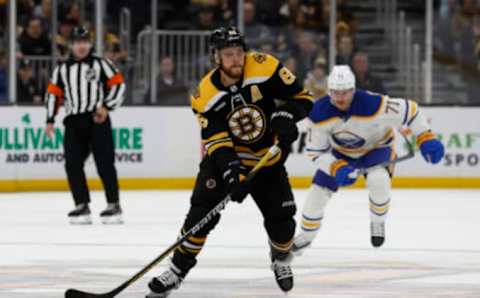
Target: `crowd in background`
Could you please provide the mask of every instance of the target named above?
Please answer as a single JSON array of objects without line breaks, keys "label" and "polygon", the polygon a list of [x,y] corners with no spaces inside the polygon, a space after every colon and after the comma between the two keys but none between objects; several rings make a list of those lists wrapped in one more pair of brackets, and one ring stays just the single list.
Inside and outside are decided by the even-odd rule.
[{"label": "crowd in background", "polygon": [[480,1],[476,0],[464,0],[460,1],[454,0],[442,0],[438,6],[438,15],[434,27],[434,40],[435,56],[438,61],[455,66],[461,74],[463,79],[467,84],[468,97],[474,101],[479,102],[480,87],[478,81],[480,70]]},{"label": "crowd in background", "polygon": [[[326,93],[326,79],[328,67],[328,32],[331,9],[329,0],[284,0],[270,1],[246,0],[243,9],[245,28],[244,33],[246,41],[253,49],[276,55],[318,98]],[[94,1],[83,1],[85,9],[83,16],[78,1],[58,1],[58,32],[52,33],[51,17],[52,13],[51,0],[18,0],[17,16],[18,20],[17,37],[18,103],[42,104],[44,87],[38,86],[39,76],[48,76],[48,72],[33,68],[31,60],[40,57],[50,57],[55,50],[58,59],[65,59],[69,56],[68,39],[74,26],[85,25],[95,34],[94,19]],[[480,68],[480,27],[479,0],[435,0],[438,15],[435,26],[436,32],[435,48],[439,58],[449,57],[461,65],[475,65],[473,72],[478,72]],[[220,26],[236,25],[237,0],[177,0],[173,1],[158,1],[159,28],[174,30],[211,30]],[[357,44],[356,35],[362,25],[347,5],[355,0],[337,0],[336,46],[337,54],[334,63],[351,65],[357,77],[358,87],[381,93],[387,92],[381,79],[373,75],[370,71],[368,54]],[[130,8],[132,18],[132,45],[139,32],[150,24],[150,1],[118,0],[107,2],[106,12],[105,55],[117,64],[125,63],[126,59],[133,54],[121,49],[118,35],[120,10],[124,7]],[[188,100],[183,94],[188,92],[189,86],[174,75],[176,66],[174,56],[159,57],[157,97],[164,98],[163,105],[186,104]],[[0,102],[7,102],[7,55],[6,50],[7,0],[0,0],[0,20],[6,20],[0,22]],[[146,90],[144,103],[149,103],[150,90]]]}]

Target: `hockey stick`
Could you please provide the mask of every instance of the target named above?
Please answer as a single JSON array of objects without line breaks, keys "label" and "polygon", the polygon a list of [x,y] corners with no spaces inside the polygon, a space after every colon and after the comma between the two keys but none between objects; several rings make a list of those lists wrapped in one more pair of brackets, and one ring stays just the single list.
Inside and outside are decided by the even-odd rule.
[{"label": "hockey stick", "polygon": [[415,154],[415,152],[411,143],[407,138],[405,135],[401,134],[407,146],[408,153],[401,157],[396,158],[392,160],[386,161],[376,165],[369,168],[365,168],[359,169],[356,173],[357,176],[363,175],[367,173],[367,171],[373,168],[377,168],[387,167],[393,164],[396,164],[403,161],[413,158]]},{"label": "hockey stick", "polygon": [[[68,289],[65,293],[65,298],[112,298],[116,296],[126,288],[135,282],[158,264],[189,237],[197,232],[209,222],[211,221],[213,217],[220,213],[231,199],[230,193],[198,222],[198,223],[189,230],[173,244],[167,248],[164,252],[129,279],[116,288],[109,292],[101,294],[97,294],[85,292],[73,289]],[[276,155],[280,150],[277,145],[273,145],[252,170],[248,174],[245,179],[245,183],[251,181],[261,168],[263,168],[270,158]]]}]

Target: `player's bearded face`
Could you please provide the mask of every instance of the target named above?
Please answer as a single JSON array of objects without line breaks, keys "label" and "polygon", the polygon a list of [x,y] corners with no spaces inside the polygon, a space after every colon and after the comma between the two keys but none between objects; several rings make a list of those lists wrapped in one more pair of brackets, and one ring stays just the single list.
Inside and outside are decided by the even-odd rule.
[{"label": "player's bearded face", "polygon": [[245,57],[245,53],[244,49],[240,46],[234,46],[232,47],[228,47],[223,49],[219,51],[219,65],[221,70],[227,75],[232,78],[237,79],[241,78],[243,72]]},{"label": "player's bearded face", "polygon": [[330,90],[330,94],[332,102],[339,110],[346,111],[349,109],[352,102],[354,93],[354,89],[350,89],[346,90]]}]

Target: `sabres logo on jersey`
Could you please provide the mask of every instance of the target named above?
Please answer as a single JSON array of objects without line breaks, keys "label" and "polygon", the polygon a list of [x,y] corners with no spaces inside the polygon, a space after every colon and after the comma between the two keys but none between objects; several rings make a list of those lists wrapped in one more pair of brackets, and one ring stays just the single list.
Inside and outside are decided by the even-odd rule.
[{"label": "sabres logo on jersey", "polygon": [[337,133],[332,134],[332,138],[335,143],[345,148],[351,149],[355,149],[360,148],[365,145],[366,141],[365,139],[351,132],[346,131],[342,131]]}]

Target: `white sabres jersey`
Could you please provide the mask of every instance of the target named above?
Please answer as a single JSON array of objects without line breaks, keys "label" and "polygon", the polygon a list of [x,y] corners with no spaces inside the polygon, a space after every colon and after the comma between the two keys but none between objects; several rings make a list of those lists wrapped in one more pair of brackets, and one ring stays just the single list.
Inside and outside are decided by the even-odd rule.
[{"label": "white sabres jersey", "polygon": [[394,129],[409,128],[413,134],[418,135],[429,130],[429,125],[420,112],[418,106],[414,101],[398,98],[394,98],[362,90],[356,89],[351,106],[347,112],[343,112],[337,109],[331,102],[330,96],[325,96],[316,101],[309,117],[311,127],[306,151],[315,158],[321,156],[326,170],[335,159],[332,154],[324,154],[334,150],[353,159],[359,158],[376,148],[393,146],[394,136]]}]

